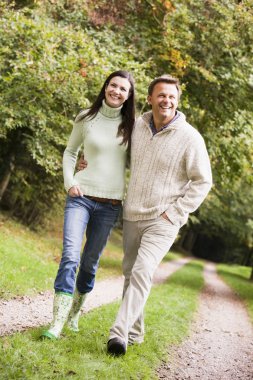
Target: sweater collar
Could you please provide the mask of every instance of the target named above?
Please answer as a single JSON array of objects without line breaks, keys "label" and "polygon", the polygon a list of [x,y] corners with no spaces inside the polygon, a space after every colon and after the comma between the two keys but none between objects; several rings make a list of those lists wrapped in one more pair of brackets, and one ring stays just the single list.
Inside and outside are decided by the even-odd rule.
[{"label": "sweater collar", "polygon": [[[186,119],[184,114],[180,111],[177,110],[178,117],[169,124],[168,127],[163,130],[165,131],[174,129],[178,129],[181,125],[186,123]],[[144,113],[142,116],[142,118],[149,127],[152,116],[152,111],[151,111]]]},{"label": "sweater collar", "polygon": [[102,105],[98,111],[106,117],[111,118],[113,119],[118,118],[121,116],[121,110],[123,106],[123,105],[117,108],[113,108],[107,105],[104,99],[103,100]]}]

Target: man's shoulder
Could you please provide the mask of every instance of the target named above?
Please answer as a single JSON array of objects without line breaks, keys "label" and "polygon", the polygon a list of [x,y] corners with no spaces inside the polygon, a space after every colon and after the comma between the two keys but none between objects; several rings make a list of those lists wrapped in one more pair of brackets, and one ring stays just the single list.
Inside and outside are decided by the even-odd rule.
[{"label": "man's shoulder", "polygon": [[205,146],[205,142],[203,137],[199,131],[197,129],[187,122],[184,125],[183,129],[181,131],[184,137],[185,143],[186,148],[191,150],[198,149],[201,147]]},{"label": "man's shoulder", "polygon": [[136,133],[136,132],[141,130],[145,125],[148,125],[148,127],[152,116],[152,112],[147,112],[143,114],[142,114],[137,117],[135,121],[134,128],[133,132]]},{"label": "man's shoulder", "polygon": [[173,123],[173,128],[177,131],[177,135],[179,139],[183,139],[186,145],[184,146],[192,148],[201,145],[203,145],[204,140],[202,136],[198,130],[188,122],[187,121],[185,116],[180,110],[179,112],[179,116],[177,120]]},{"label": "man's shoulder", "polygon": [[194,138],[201,138],[202,140],[202,137],[200,133],[197,129],[184,119],[184,121],[183,121],[178,129],[181,130],[182,133],[188,135],[189,137],[192,136]]},{"label": "man's shoulder", "polygon": [[199,131],[196,128],[186,121],[185,122],[183,125],[184,131],[188,132],[189,134],[196,135],[200,135]]},{"label": "man's shoulder", "polygon": [[136,124],[149,124],[151,120],[152,116],[152,111],[148,111],[150,112],[146,112],[139,116],[136,121]]}]

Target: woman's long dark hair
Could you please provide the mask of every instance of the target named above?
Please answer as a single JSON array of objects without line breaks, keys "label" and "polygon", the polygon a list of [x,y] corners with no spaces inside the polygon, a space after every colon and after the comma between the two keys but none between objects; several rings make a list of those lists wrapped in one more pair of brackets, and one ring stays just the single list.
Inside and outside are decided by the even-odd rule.
[{"label": "woman's long dark hair", "polygon": [[96,116],[102,104],[103,99],[105,99],[105,90],[107,86],[112,78],[118,76],[124,78],[128,80],[131,86],[129,92],[129,96],[127,100],[123,104],[121,111],[122,117],[122,121],[118,128],[118,132],[117,136],[122,136],[122,140],[121,144],[125,144],[128,145],[128,151],[130,150],[131,142],[131,136],[135,120],[135,96],[134,81],[132,76],[129,72],[120,70],[112,73],[108,76],[103,85],[99,94],[87,113],[79,118],[77,116],[77,120],[80,121],[87,118],[92,119]]}]

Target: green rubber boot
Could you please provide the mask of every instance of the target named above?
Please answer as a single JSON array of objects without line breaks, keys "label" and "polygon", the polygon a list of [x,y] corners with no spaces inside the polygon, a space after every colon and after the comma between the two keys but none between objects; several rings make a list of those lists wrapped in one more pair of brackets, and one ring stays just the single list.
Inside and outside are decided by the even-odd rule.
[{"label": "green rubber boot", "polygon": [[71,331],[77,332],[79,331],[78,324],[79,319],[80,315],[81,309],[87,296],[87,292],[86,294],[83,294],[79,293],[77,289],[75,289],[72,306],[70,311],[67,324]]},{"label": "green rubber boot", "polygon": [[44,331],[41,335],[41,338],[58,339],[60,335],[64,325],[67,320],[72,304],[73,300],[73,296],[71,294],[58,292],[60,293],[55,293],[53,305],[53,320],[48,330]]}]

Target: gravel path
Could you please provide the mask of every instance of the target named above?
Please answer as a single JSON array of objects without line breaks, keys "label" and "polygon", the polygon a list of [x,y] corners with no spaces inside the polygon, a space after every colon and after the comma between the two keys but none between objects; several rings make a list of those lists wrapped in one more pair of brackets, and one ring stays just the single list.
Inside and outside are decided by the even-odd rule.
[{"label": "gravel path", "polygon": [[175,380],[193,380],[197,379],[204,380],[253,380],[253,328],[243,304],[225,283],[217,276],[214,264],[207,264],[204,271],[205,281],[205,287],[200,297],[200,303],[197,317],[192,327],[190,337],[179,347],[171,348],[169,354],[169,363],[165,363],[158,369],[157,374],[159,379]]},{"label": "gravel path", "polygon": [[[50,323],[52,319],[52,315],[53,293],[49,291],[39,293],[36,297],[21,296],[23,297],[16,297],[8,301],[0,301],[0,336],[2,336],[14,333],[18,331],[22,331],[28,328],[41,326]],[[121,298],[123,286],[123,276],[121,277],[113,278],[98,282],[96,282],[94,289],[87,299],[84,305],[83,312],[87,312],[92,309],[112,302]],[[189,261],[189,258],[183,258],[178,260],[162,263],[157,270],[153,279],[154,284],[159,284],[166,280],[168,276],[173,273]]]}]

